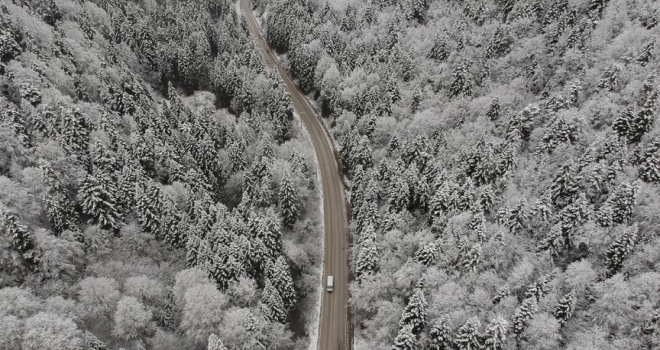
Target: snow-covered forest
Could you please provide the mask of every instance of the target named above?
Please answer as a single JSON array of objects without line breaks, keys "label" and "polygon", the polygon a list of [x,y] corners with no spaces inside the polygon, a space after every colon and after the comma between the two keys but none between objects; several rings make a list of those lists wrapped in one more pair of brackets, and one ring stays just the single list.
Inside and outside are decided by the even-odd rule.
[{"label": "snow-covered forest", "polygon": [[0,2],[0,257],[0,349],[161,349],[307,349],[319,296],[322,234],[316,166],[311,143],[296,121],[288,94],[276,73],[265,69],[232,0],[14,0]]},{"label": "snow-covered forest", "polygon": [[335,138],[350,185],[353,242],[351,264],[355,277],[350,287],[356,349],[658,349],[660,345],[660,201],[660,130],[657,125],[660,73],[658,50],[660,2],[649,0],[374,0],[366,1],[260,0],[254,2],[269,42],[304,92],[315,100]]}]

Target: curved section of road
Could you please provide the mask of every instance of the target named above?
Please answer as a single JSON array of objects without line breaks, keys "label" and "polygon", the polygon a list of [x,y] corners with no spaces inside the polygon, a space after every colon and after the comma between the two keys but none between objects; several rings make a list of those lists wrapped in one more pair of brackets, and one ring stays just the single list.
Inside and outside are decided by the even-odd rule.
[{"label": "curved section of road", "polygon": [[350,315],[348,307],[348,285],[350,277],[350,269],[348,265],[348,227],[347,206],[343,194],[343,186],[340,169],[329,134],[314,109],[285,72],[268,46],[266,41],[253,14],[250,0],[240,0],[240,7],[245,16],[249,31],[255,42],[264,56],[268,67],[277,69],[289,92],[294,108],[301,117],[305,127],[310,135],[315,151],[321,174],[324,208],[325,246],[324,269],[323,282],[327,281],[327,276],[334,276],[334,291],[328,294],[323,287],[323,292],[319,326],[319,350],[337,350],[350,349],[352,345],[352,331],[350,323]]}]

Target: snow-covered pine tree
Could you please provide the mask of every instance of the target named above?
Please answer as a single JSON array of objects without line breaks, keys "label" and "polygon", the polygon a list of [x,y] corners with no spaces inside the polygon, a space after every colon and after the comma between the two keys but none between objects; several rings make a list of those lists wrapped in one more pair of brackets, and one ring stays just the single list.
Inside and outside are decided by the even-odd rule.
[{"label": "snow-covered pine tree", "polygon": [[292,226],[297,220],[299,213],[297,196],[290,178],[290,175],[287,171],[284,175],[280,189],[279,194],[279,199],[280,209],[283,217],[283,221],[285,225]]},{"label": "snow-covered pine tree", "polygon": [[608,227],[617,224],[627,223],[632,218],[633,210],[639,189],[639,182],[630,183],[624,182],[619,185],[614,192],[610,194],[605,202],[595,213],[595,221],[601,226]]},{"label": "snow-covered pine tree", "polygon": [[19,222],[19,219],[16,215],[5,210],[0,209],[0,222],[2,222],[4,227],[4,233],[6,237],[10,237],[13,249],[21,253],[33,270],[38,269],[39,259],[39,254],[36,250],[35,242],[31,232],[29,231],[27,227]]},{"label": "snow-covered pine tree", "polygon": [[636,58],[636,61],[643,67],[645,67],[655,55],[654,52],[656,39],[654,37],[651,41],[644,45],[639,54]]},{"label": "snow-covered pine tree", "polygon": [[513,317],[513,331],[516,335],[517,338],[519,338],[527,326],[529,322],[534,316],[537,310],[537,303],[536,298],[528,298],[523,301],[521,305],[516,311]]},{"label": "snow-covered pine tree", "polygon": [[540,302],[540,299],[549,292],[548,285],[552,278],[552,275],[548,274],[543,276],[537,281],[529,285],[526,290],[524,294],[524,298],[535,298],[537,302]]},{"label": "snow-covered pine tree", "polygon": [[481,323],[477,317],[473,317],[468,319],[466,323],[460,327],[456,336],[454,342],[456,349],[463,350],[474,350],[481,349],[482,346],[481,341],[481,336],[479,332],[479,328],[481,327]]},{"label": "snow-covered pine tree", "polygon": [[572,315],[575,309],[576,305],[576,299],[575,295],[573,291],[571,291],[563,296],[555,307],[553,314],[554,317],[559,321],[560,325],[564,325],[567,321]]},{"label": "snow-covered pine tree", "polygon": [[136,205],[135,209],[140,224],[144,232],[159,234],[161,223],[160,221],[162,213],[161,205],[162,207],[160,190],[157,184],[152,181],[145,181],[136,185],[137,190],[136,197]]},{"label": "snow-covered pine tree", "polygon": [[228,349],[224,344],[218,337],[216,334],[211,334],[208,339],[207,346],[207,350],[228,350]]},{"label": "snow-covered pine tree", "polygon": [[502,350],[504,347],[504,342],[506,339],[506,334],[508,330],[509,323],[501,317],[496,317],[496,318],[491,320],[491,321],[486,328],[486,331],[484,335],[483,350]]},{"label": "snow-covered pine tree", "polygon": [[431,343],[430,348],[432,350],[448,350],[453,349],[453,344],[450,335],[452,326],[449,316],[443,316],[438,318],[430,328],[428,337],[429,337]]},{"label": "snow-covered pine tree", "polygon": [[280,226],[280,221],[275,211],[271,206],[266,211],[265,216],[260,220],[258,220],[257,235],[265,245],[267,257],[271,259],[276,259],[282,253],[282,244]]},{"label": "snow-covered pine tree", "polygon": [[263,290],[261,300],[259,304],[259,308],[266,318],[267,319],[272,322],[278,322],[283,323],[286,321],[287,315],[286,309],[279,293],[270,280],[266,277],[265,282],[265,286]]},{"label": "snow-covered pine tree", "polygon": [[469,63],[467,59],[460,59],[456,64],[454,69],[452,73],[450,89],[450,97],[454,97],[459,96],[468,98],[472,96],[473,85],[474,85],[472,74],[469,71]]},{"label": "snow-covered pine tree", "polygon": [[411,297],[409,300],[407,305],[404,310],[399,323],[400,328],[410,324],[413,326],[411,330],[414,334],[420,334],[426,323],[427,313],[426,309],[428,305],[422,288],[415,288]]},{"label": "snow-covered pine tree", "polygon": [[44,195],[43,200],[44,208],[54,234],[58,235],[67,229],[75,232],[79,232],[78,221],[78,216],[75,210],[74,205],[68,196],[66,190],[56,176],[51,168],[46,164],[41,164],[41,168],[44,180],[49,188],[48,192]]},{"label": "snow-covered pine tree", "polygon": [[88,174],[81,180],[78,192],[78,196],[83,212],[91,217],[90,221],[95,221],[102,227],[113,229],[118,229],[121,219],[121,213],[118,207],[116,195],[117,189],[114,181],[109,175],[99,171],[95,171],[91,174]]},{"label": "snow-covered pine tree", "polygon": [[642,181],[649,183],[660,183],[660,139],[654,138],[649,144],[649,145],[643,154],[641,163],[639,167],[639,176]]},{"label": "snow-covered pine tree", "polygon": [[438,250],[437,244],[433,242],[429,242],[421,245],[418,249],[415,254],[416,260],[420,262],[426,266],[430,266],[436,263],[438,258],[437,254]]},{"label": "snow-covered pine tree", "polygon": [[372,274],[378,271],[379,265],[379,258],[378,245],[375,240],[375,233],[364,232],[365,236],[359,244],[358,255],[355,264],[355,272],[357,280],[360,281],[363,276]]},{"label": "snow-covered pine tree", "polygon": [[621,68],[616,65],[611,65],[605,70],[598,81],[597,88],[606,90],[607,91],[614,91],[618,88],[619,84],[618,74]]},{"label": "snow-covered pine tree", "polygon": [[489,106],[489,108],[486,114],[486,115],[491,121],[495,121],[499,119],[500,115],[500,103],[498,98],[497,97],[490,101],[491,102]]},{"label": "snow-covered pine tree", "polygon": [[428,58],[434,60],[438,62],[442,62],[446,60],[449,55],[447,34],[443,34],[441,35],[437,35],[435,39],[434,38],[434,43],[430,51],[427,55]]},{"label": "snow-covered pine tree", "polygon": [[607,276],[612,276],[618,272],[623,266],[623,262],[626,258],[633,251],[638,239],[638,228],[636,224],[625,229],[624,233],[611,244],[606,252],[605,256],[607,263]]},{"label": "snow-covered pine tree", "polygon": [[288,310],[294,306],[296,301],[296,294],[289,267],[283,255],[280,254],[274,261],[269,262],[266,268],[266,275],[280,295],[282,299],[284,308]]},{"label": "snow-covered pine tree", "polygon": [[413,325],[406,325],[400,328],[398,333],[394,341],[394,345],[392,346],[392,350],[417,350],[417,340],[416,336],[412,331]]}]

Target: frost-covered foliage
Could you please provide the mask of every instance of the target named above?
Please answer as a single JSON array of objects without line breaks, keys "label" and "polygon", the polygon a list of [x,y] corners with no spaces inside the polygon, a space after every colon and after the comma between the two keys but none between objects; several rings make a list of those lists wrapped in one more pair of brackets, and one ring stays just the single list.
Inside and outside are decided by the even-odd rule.
[{"label": "frost-covered foliage", "polygon": [[[318,202],[310,145],[300,137],[288,93],[275,71],[266,70],[231,1],[24,0],[0,2],[0,325],[0,349],[57,349],[214,349],[291,348],[307,341],[306,336],[291,332],[307,328],[306,310],[316,303],[315,289],[320,264]],[[313,44],[300,51],[300,62],[320,52]],[[299,71],[312,82],[315,72],[311,63]]]},{"label": "frost-covered foliage", "polygon": [[[255,3],[271,45],[287,56],[292,75],[318,103],[337,140],[338,152],[349,182],[353,237],[351,303],[356,342],[363,349],[506,349],[657,348],[658,248],[660,161],[658,41],[658,1],[568,1],[564,0],[480,1],[411,0],[327,1],[268,0]],[[426,280],[422,293],[415,285],[422,277]]]}]

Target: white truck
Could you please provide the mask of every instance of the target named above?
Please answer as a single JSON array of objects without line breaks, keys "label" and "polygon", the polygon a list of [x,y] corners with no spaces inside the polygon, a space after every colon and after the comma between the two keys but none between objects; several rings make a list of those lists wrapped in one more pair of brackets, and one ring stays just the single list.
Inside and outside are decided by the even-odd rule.
[{"label": "white truck", "polygon": [[333,290],[333,285],[334,287],[333,280],[333,276],[328,276],[327,279],[327,292],[332,292]]}]

